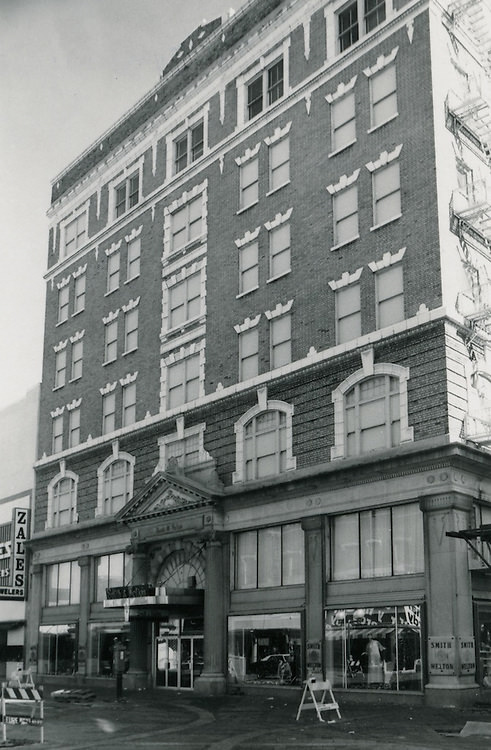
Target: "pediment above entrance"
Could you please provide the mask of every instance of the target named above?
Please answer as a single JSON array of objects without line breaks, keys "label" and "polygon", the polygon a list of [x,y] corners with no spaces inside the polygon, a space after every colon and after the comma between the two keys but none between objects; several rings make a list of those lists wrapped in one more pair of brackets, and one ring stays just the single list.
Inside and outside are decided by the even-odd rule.
[{"label": "pediment above entrance", "polygon": [[140,521],[159,517],[179,512],[189,511],[201,508],[211,507],[215,505],[216,494],[199,484],[183,477],[177,476],[168,472],[159,472],[142,488],[118,514],[117,520],[126,522]]}]

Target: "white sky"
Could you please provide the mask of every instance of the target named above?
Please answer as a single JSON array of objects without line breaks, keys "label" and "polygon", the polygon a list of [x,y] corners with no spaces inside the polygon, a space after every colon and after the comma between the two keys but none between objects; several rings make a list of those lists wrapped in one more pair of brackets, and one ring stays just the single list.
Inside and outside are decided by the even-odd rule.
[{"label": "white sky", "polygon": [[227,13],[231,5],[237,10],[246,0],[0,0],[0,92],[2,104],[0,119],[0,162],[3,166],[0,184],[0,409],[22,398],[29,389],[41,380],[46,263],[48,238],[47,210],[50,202],[51,180],[158,82],[162,70],[180,44],[204,19],[210,21]]}]

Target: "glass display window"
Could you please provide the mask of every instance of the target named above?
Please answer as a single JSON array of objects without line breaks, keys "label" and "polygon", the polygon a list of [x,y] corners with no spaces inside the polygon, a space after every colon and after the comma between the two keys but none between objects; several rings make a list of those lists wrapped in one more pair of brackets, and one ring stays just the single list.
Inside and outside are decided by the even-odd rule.
[{"label": "glass display window", "polygon": [[39,674],[52,675],[71,675],[76,673],[78,668],[77,660],[78,646],[78,627],[76,623],[69,624],[41,625],[39,629],[39,653],[38,670]]},{"label": "glass display window", "polygon": [[301,683],[303,672],[301,637],[301,613],[278,613],[273,614],[229,616],[228,627],[229,649],[228,654],[228,678],[233,683],[245,683],[278,684],[287,685]]},{"label": "glass display window", "polygon": [[331,610],[327,612],[325,637],[327,675],[334,688],[404,690],[422,691],[423,687],[421,632],[421,605],[410,604],[405,606],[365,607]]},{"label": "glass display window", "polygon": [[[129,647],[129,640],[130,628],[129,623],[114,622],[112,623],[91,623],[89,626],[89,647],[88,674],[94,676],[109,677],[113,677],[113,651],[116,640],[124,644]],[[129,648],[127,648],[127,657],[125,667],[129,669]]]}]

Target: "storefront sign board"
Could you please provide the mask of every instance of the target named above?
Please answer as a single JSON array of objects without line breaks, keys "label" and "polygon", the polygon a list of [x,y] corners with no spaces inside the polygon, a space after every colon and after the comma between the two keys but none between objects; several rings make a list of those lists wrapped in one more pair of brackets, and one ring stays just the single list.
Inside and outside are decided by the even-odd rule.
[{"label": "storefront sign board", "polygon": [[455,655],[456,648],[454,636],[428,636],[428,643],[429,674],[434,675],[455,675]]},{"label": "storefront sign board", "polygon": [[474,674],[476,670],[475,649],[475,640],[473,636],[464,637],[459,635],[458,641],[460,660],[460,673],[463,675],[469,674]]}]

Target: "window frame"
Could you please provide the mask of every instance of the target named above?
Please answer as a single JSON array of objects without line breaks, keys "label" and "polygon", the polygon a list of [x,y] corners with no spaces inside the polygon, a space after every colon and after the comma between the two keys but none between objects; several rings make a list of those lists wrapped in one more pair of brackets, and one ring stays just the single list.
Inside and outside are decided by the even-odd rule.
[{"label": "window frame", "polygon": [[[79,250],[86,242],[88,238],[88,208],[86,206],[74,216],[66,218],[62,223],[62,257],[66,258],[71,256]],[[74,237],[67,240],[68,231],[73,225],[75,229]],[[68,247],[73,241],[73,248]]]},{"label": "window frame", "polygon": [[117,220],[126,214],[141,202],[141,169],[138,165],[136,168],[129,170],[127,174],[113,186],[114,214],[114,219]]},{"label": "window frame", "polygon": [[[259,156],[255,154],[255,156],[241,163],[239,167],[239,211],[244,211],[258,203],[259,199]],[[245,175],[251,168],[252,166],[254,169],[253,179],[246,183],[244,181]],[[250,191],[253,195],[252,199],[245,199]]]},{"label": "window frame", "polygon": [[55,353],[55,370],[54,389],[58,389],[62,387],[66,384],[67,366],[67,349],[65,345],[64,347]]},{"label": "window frame", "polygon": [[[197,270],[185,275],[174,283],[170,284],[167,288],[167,327],[169,331],[185,327],[197,320],[203,315],[203,268],[198,268]],[[177,312],[182,310],[184,318],[176,322],[175,319]],[[193,284],[197,284],[197,290],[192,289]],[[199,307],[198,311],[193,314],[194,308]],[[182,302],[178,297],[182,291]],[[176,301],[176,294],[178,298]]]},{"label": "window frame", "polygon": [[[268,233],[269,259],[269,273],[268,282],[281,277],[291,272],[291,223],[289,218],[280,223],[269,228]],[[288,234],[288,242],[283,246],[275,249],[275,238],[280,237],[286,230]],[[275,270],[274,265],[277,263],[280,256],[285,256],[288,262],[286,267],[279,271]]]},{"label": "window frame", "polygon": [[[97,500],[96,517],[114,515],[132,499],[134,490],[134,469],[136,461],[135,457],[130,454],[119,450],[119,444],[116,440],[113,444],[113,453],[97,468]],[[111,489],[115,478],[113,470],[115,464],[120,463],[124,463],[126,467],[124,475],[124,485],[125,489],[123,502],[121,506],[115,509],[114,504],[115,495],[106,493],[108,485]],[[108,472],[111,474],[108,478]]]},{"label": "window frame", "polygon": [[[45,607],[49,607],[68,606],[80,604],[80,600],[81,590],[80,586],[81,580],[81,571],[77,560],[71,560],[48,564],[46,567]],[[60,569],[63,565],[68,571],[68,599],[65,601],[60,599]],[[53,573],[56,580],[56,586],[53,585]],[[56,592],[53,599],[51,592]],[[77,571],[74,576],[73,570]]]},{"label": "window frame", "polygon": [[[104,323],[104,359],[103,364],[105,365],[117,360],[118,352],[118,318],[116,317]],[[112,355],[114,349],[114,356],[109,356]]]},{"label": "window frame", "polygon": [[[182,133],[174,138],[173,143],[173,174],[178,174],[202,157],[205,152],[205,119],[202,115],[195,123],[188,125]],[[201,139],[196,144],[194,140],[195,133],[201,131]],[[180,144],[184,144],[185,148],[182,154],[179,150]],[[179,162],[183,162],[181,166]]]},{"label": "window frame", "polygon": [[70,382],[81,378],[83,373],[83,338],[79,338],[78,340],[72,342],[71,347]]},{"label": "window frame", "polygon": [[[271,318],[269,322],[270,328],[270,369],[275,369],[290,364],[292,361],[292,316],[290,311],[285,313]],[[286,321],[288,324],[287,337],[279,340],[280,341],[275,341],[275,332],[280,326],[285,324]],[[278,361],[278,353],[279,347],[283,347],[288,343],[288,353],[285,359],[283,356],[284,361]]]},{"label": "window frame", "polygon": [[[245,242],[238,247],[238,258],[239,286],[238,297],[259,289],[259,242],[257,236],[255,239]],[[245,280],[250,274],[253,278],[247,287]]]},{"label": "window frame", "polygon": [[58,308],[57,325],[67,321],[69,317],[70,301],[70,294],[69,285],[65,284],[64,286],[58,288]]},{"label": "window frame", "polygon": [[119,249],[107,255],[106,296],[119,289],[120,283],[121,259]]},{"label": "window frame", "polygon": [[[239,332],[239,383],[255,377],[259,374],[259,332],[257,326],[255,326]],[[254,374],[245,374],[245,364],[248,368],[251,361],[254,365]],[[244,350],[246,340],[247,341],[247,342],[252,341],[252,348],[250,352]]]},{"label": "window frame", "polygon": [[[271,107],[285,95],[285,67],[283,55],[280,53],[275,60],[265,65],[263,69],[252,77],[246,84],[246,106],[245,115],[246,121],[250,121],[254,119],[263,112]],[[273,72],[276,76],[276,71],[280,71],[280,76],[273,78]]]},{"label": "window frame", "polygon": [[[291,155],[290,146],[290,137],[288,132],[286,135],[275,141],[270,143],[268,147],[268,187],[269,185],[268,195],[280,189],[290,183],[290,159]],[[287,149],[287,155],[279,164],[273,165],[274,153],[286,145]],[[279,173],[285,166],[287,164],[287,176],[281,181],[275,184],[275,174]]]},{"label": "window frame", "polygon": [[[305,581],[305,541],[302,527],[300,522],[287,523],[237,532],[234,536],[234,556],[235,560],[234,571],[234,590],[248,590],[253,589],[276,588],[288,586],[303,585]],[[286,548],[286,535],[293,526],[300,532],[301,544],[298,550],[292,552],[300,553],[303,566],[303,575],[298,576],[297,580],[288,580],[288,575],[286,570],[289,557],[291,557],[292,551]],[[242,567],[241,562],[240,542],[246,535],[251,538],[255,537],[255,572],[250,583],[240,584],[246,577],[240,572]],[[261,537],[273,532],[279,532],[279,556],[277,547],[274,551],[279,558],[274,565],[266,566],[261,564],[261,551],[263,547]],[[275,575],[280,574],[277,581],[261,582],[261,574],[271,574],[274,568]]]},{"label": "window frame", "polygon": [[[386,164],[375,169],[372,173],[372,187],[373,223],[371,230],[378,228],[398,219],[402,216],[401,173],[399,159],[394,159]],[[398,183],[398,187],[387,192],[381,192],[381,186],[377,186],[377,181],[381,181],[384,175],[397,169]],[[381,202],[398,194],[398,210],[382,218],[379,215]]]},{"label": "window frame", "polygon": [[[397,73],[395,59],[369,76],[369,82],[370,119],[370,128],[368,132],[375,130],[398,116],[397,78]],[[378,81],[385,76],[392,74],[393,71],[394,86],[391,91],[375,101],[374,98],[374,88]],[[382,103],[393,98],[394,102],[391,112],[383,117],[383,119],[379,119],[375,117],[375,108]]]},{"label": "window frame", "polygon": [[122,427],[127,427],[136,422],[136,407],[137,403],[136,388],[136,382],[134,381],[122,385],[121,415],[122,414],[121,420]]},{"label": "window frame", "polygon": [[[167,409],[171,410],[182,406],[199,398],[201,394],[202,384],[202,359],[201,350],[189,353],[185,356],[167,365],[166,388],[166,397]],[[171,386],[170,379],[170,373],[173,369],[176,371],[180,369],[184,372],[178,384]],[[197,362],[197,376],[192,372],[193,377],[188,377],[188,372],[191,362]],[[179,397],[177,403],[172,403],[174,393],[179,393],[178,389],[182,389],[182,398]],[[191,385],[196,383],[197,394],[189,393]]]},{"label": "window frame", "polygon": [[[46,529],[55,528],[63,528],[73,524],[78,520],[77,507],[78,481],[78,476],[70,471],[66,471],[63,466],[61,472],[54,477],[48,485],[48,508],[46,524]],[[67,507],[60,508],[60,499],[61,495],[56,491],[58,486],[64,482],[69,483],[69,492],[63,494],[68,496]],[[60,512],[68,512],[69,521],[65,523],[60,523]]]},{"label": "window frame", "polygon": [[139,306],[135,306],[124,312],[124,348],[123,355],[126,355],[137,350],[138,349],[139,329]]},{"label": "window frame", "polygon": [[52,454],[60,453],[63,449],[64,427],[64,421],[63,412],[52,417]]},{"label": "window frame", "polygon": [[74,315],[78,314],[85,310],[86,290],[86,276],[85,272],[80,274],[74,278],[74,287],[73,314]]},{"label": "window frame", "polygon": [[[141,237],[137,236],[127,241],[126,275],[126,283],[128,283],[140,276],[141,268]],[[138,251],[136,255],[132,255],[132,247],[137,247]],[[137,266],[137,272],[132,272],[132,266]]]},{"label": "window frame", "polygon": [[[332,194],[333,230],[333,245],[331,249],[336,249],[353,242],[359,238],[359,211],[358,188],[357,181]],[[348,195],[354,195],[354,199],[349,205],[349,209],[350,213],[339,214],[341,201],[345,200]],[[340,225],[344,222],[350,222],[349,226],[351,231],[347,236],[340,236]]]},{"label": "window frame", "polygon": [[[386,0],[374,0],[375,4],[373,7],[368,7],[371,0],[350,0],[339,5],[334,10],[334,34],[336,55],[342,54],[356,45],[386,22],[390,14],[390,9]],[[347,22],[342,28],[340,21],[345,18]],[[376,22],[372,25],[371,19],[375,17]]]},{"label": "window frame", "polygon": [[[113,390],[102,394],[102,435],[110,434],[116,430],[116,397],[115,390]],[[107,423],[110,423],[111,429],[107,428]]]},{"label": "window frame", "polygon": [[[201,242],[204,234],[203,229],[204,219],[204,215],[202,203],[202,194],[193,197],[170,213],[170,253],[171,255],[184,251],[190,246]],[[181,214],[185,214],[185,223],[179,231],[185,231],[185,241],[176,247],[175,240],[178,233],[174,231],[174,224],[176,217]],[[199,219],[192,219],[191,210],[195,205],[200,205],[200,211]],[[200,226],[201,232],[197,235],[193,237],[191,228],[200,221]]]},{"label": "window frame", "polygon": [[[396,263],[377,270],[375,274],[376,323],[377,329],[382,328],[405,320],[405,312],[404,275],[402,263]],[[384,323],[381,319],[381,307],[383,303],[392,302],[396,300],[400,300],[400,317],[396,316]],[[389,293],[381,299],[382,284],[382,280],[388,276],[396,273],[401,277],[397,279],[399,286],[395,286],[392,280],[389,283]]]},{"label": "window frame", "polygon": [[77,446],[81,443],[81,410],[80,405],[69,410],[68,442],[68,447],[73,448]]},{"label": "window frame", "polygon": [[[356,132],[356,113],[355,90],[352,88],[344,94],[330,101],[330,121],[331,151],[330,156],[342,151],[355,143],[357,139]],[[348,101],[352,103],[352,115],[343,120],[339,123],[336,122],[336,110],[340,110]],[[339,142],[339,133],[352,123],[353,125],[353,135],[343,142]]]},{"label": "window frame", "polygon": [[[336,327],[336,344],[339,345],[354,340],[362,335],[361,300],[361,285],[359,280],[352,283],[335,289],[335,305]],[[350,309],[350,312],[340,315],[340,300],[342,296],[346,297],[353,294],[353,292],[357,292],[357,306]],[[341,333],[343,326],[342,324],[349,319],[355,319],[357,322],[357,332],[355,336],[350,335],[346,338]]]}]

